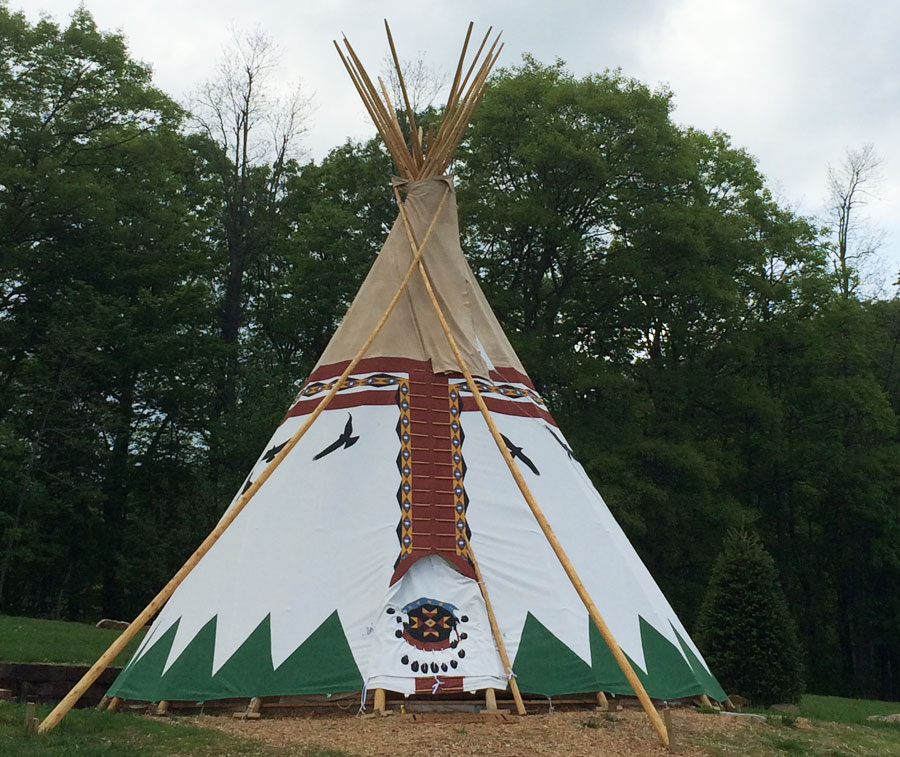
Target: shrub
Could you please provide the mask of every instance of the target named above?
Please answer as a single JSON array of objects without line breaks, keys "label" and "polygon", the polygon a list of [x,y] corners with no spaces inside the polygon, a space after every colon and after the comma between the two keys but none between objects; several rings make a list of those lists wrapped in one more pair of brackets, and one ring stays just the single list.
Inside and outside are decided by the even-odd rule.
[{"label": "shrub", "polygon": [[698,620],[698,641],[712,670],[727,691],[747,696],[756,704],[767,705],[778,702],[798,702],[803,689],[801,650],[774,562],[756,535],[743,530],[735,530],[726,534],[722,550],[713,569]]}]

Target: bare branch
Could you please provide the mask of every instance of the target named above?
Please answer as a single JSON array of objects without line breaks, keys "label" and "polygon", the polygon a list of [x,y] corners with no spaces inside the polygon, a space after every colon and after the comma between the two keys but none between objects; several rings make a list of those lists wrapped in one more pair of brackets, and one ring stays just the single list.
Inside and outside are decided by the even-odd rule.
[{"label": "bare branch", "polygon": [[[426,64],[425,53],[420,52],[415,60],[400,60],[402,75],[413,112],[420,113],[433,105],[437,97],[446,86],[448,81],[448,74],[443,68]],[[382,76],[385,80],[393,102],[402,104],[404,100],[399,76],[390,53],[386,53],[382,61]]]},{"label": "bare branch", "polygon": [[277,76],[281,53],[268,36],[258,29],[246,33],[234,29],[232,33],[232,41],[217,63],[215,73],[191,98],[190,109],[195,127],[216,142],[231,161],[234,174],[245,177],[252,166],[286,160],[303,155],[297,143],[306,130],[304,123],[311,108],[311,98],[306,95],[298,81],[285,95],[280,95]]},{"label": "bare branch", "polygon": [[868,144],[858,149],[848,149],[842,161],[836,166],[828,166],[827,222],[835,238],[831,251],[832,264],[838,277],[838,286],[843,297],[848,297],[858,284],[860,267],[863,260],[877,251],[883,244],[884,232],[871,228],[867,218],[858,212],[872,199],[877,199],[881,178],[881,158],[875,151],[873,145]]}]

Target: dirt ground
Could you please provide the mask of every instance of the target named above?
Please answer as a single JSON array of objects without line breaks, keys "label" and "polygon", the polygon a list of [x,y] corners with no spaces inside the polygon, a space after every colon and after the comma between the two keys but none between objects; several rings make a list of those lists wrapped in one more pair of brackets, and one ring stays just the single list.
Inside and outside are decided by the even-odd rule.
[{"label": "dirt ground", "polygon": [[[397,755],[460,756],[489,755],[493,757],[596,756],[661,757],[671,754],[660,743],[646,716],[640,711],[624,710],[611,715],[598,711],[560,712],[530,715],[507,722],[490,721],[472,722],[473,718],[444,714],[438,722],[415,722],[409,714],[372,719],[329,715],[271,718],[243,721],[225,717],[198,717],[197,724],[222,730],[233,735],[260,740],[272,746],[296,746],[300,753],[311,747],[339,750],[355,757],[393,757]],[[753,727],[747,718],[702,715],[692,710],[675,709],[672,714],[676,753],[685,757],[704,757],[709,753],[690,745],[691,735],[708,730],[738,729]]]}]

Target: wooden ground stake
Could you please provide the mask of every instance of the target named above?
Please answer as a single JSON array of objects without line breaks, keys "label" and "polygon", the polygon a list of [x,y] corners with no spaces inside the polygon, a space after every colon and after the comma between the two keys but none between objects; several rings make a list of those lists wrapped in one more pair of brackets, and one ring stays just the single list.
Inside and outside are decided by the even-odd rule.
[{"label": "wooden ground stake", "polygon": [[701,702],[702,706],[712,709],[713,706],[707,694],[703,693],[700,697]]},{"label": "wooden ground stake", "polygon": [[111,698],[107,695],[103,695],[100,701],[96,707],[96,711],[101,712],[105,710]]},{"label": "wooden ground stake", "polygon": [[[485,604],[492,633],[506,674],[509,682],[509,687],[514,699],[518,715],[526,715],[526,710],[512,667],[483,577],[473,549],[466,534],[467,551]],[[437,309],[437,314],[445,331],[452,339],[442,313],[436,300],[422,262],[421,248],[417,244],[396,185],[394,191],[400,214],[408,239],[414,259],[418,259],[418,267],[433,303]],[[460,360],[462,359],[455,347],[455,342],[450,342]]]},{"label": "wooden ground stake", "polygon": [[24,723],[24,729],[26,733],[34,733],[37,726],[38,720],[35,716],[36,706],[34,702],[27,702],[25,706]]},{"label": "wooden ground stake", "polygon": [[167,716],[169,707],[169,700],[160,700],[155,710],[154,715],[162,717]]},{"label": "wooden ground stake", "polygon": [[598,691],[596,694],[596,699],[598,706],[608,710],[609,706],[607,698],[604,692]]},{"label": "wooden ground stake", "polygon": [[375,712],[384,713],[386,708],[386,691],[382,688],[376,688],[374,694],[374,701],[373,708]]},{"label": "wooden ground stake", "polygon": [[[119,697],[112,697],[109,701],[106,710],[107,712],[111,712],[113,713],[119,710],[123,700]],[[39,729],[40,734],[44,732]]]},{"label": "wooden ground stake", "polygon": [[497,706],[496,693],[493,688],[489,688],[485,690],[485,703],[487,711],[497,711]]},{"label": "wooden ground stake", "polygon": [[[423,282],[443,331],[460,369],[496,444],[528,505],[589,614],[641,704],[663,744],[668,745],[669,739],[665,726],[644,688],[583,584],[575,569],[533,495],[501,436],[486,405],[479,389],[460,351],[421,260],[418,265]],[[400,212],[413,252],[417,249],[414,235],[402,204],[400,204]],[[399,202],[399,196],[395,186],[395,193]]]},{"label": "wooden ground stake", "polygon": [[[408,283],[420,260],[437,220],[450,192],[449,184],[444,192],[423,240],[387,309],[365,342],[334,384],[306,420],[252,484],[226,512],[217,525],[160,592],[110,646],[37,728],[39,733],[47,733],[52,730],[136,634],[141,629],[150,621],[201,559],[212,547],[268,478],[287,456],[335,396],[380,332],[406,288]],[[110,703],[109,709],[113,711],[112,705],[119,698],[115,697]]]},{"label": "wooden ground stake", "polygon": [[242,720],[253,719],[259,719],[261,716],[262,699],[258,697],[255,697],[250,699],[246,710],[242,712],[234,712],[232,715],[233,718]]},{"label": "wooden ground stake", "polygon": [[667,746],[670,753],[676,751],[675,740],[673,734],[673,724],[671,710],[668,706],[663,711],[663,718],[668,736],[668,741]]}]

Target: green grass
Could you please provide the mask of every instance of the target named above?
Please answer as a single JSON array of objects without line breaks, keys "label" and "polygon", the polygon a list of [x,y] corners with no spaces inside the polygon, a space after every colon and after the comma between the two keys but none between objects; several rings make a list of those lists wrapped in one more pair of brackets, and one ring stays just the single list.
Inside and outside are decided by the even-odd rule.
[{"label": "green grass", "polygon": [[696,737],[694,743],[707,749],[713,756],[741,754],[750,757],[800,755],[804,757],[855,757],[863,755],[900,755],[900,724],[868,723],[865,718],[871,714],[884,715],[900,712],[900,702],[888,702],[805,695],[799,706],[799,716],[810,720],[808,727],[797,722],[796,715],[762,711],[770,716],[764,721],[756,721],[747,728],[734,731],[710,731]]},{"label": "green grass", "polygon": [[[56,621],[0,615],[0,661],[13,662],[93,664],[119,635],[119,631],[96,628],[90,624],[62,621]],[[121,666],[127,662],[143,635],[141,631],[112,664]]]},{"label": "green grass", "polygon": [[802,699],[800,705],[800,716],[812,719],[851,724],[866,724],[866,718],[870,715],[887,715],[900,713],[900,702],[889,702],[874,700],[867,700],[815,695],[805,695]]},{"label": "green grass", "polygon": [[[125,713],[115,714],[99,713],[91,709],[76,710],[69,713],[54,731],[46,735],[26,734],[24,730],[24,705],[0,701],[0,752],[11,757],[67,757],[76,754],[86,757],[117,757],[126,753],[129,757],[204,757],[209,756],[266,757],[288,753],[257,743],[239,739],[216,731],[182,723],[177,719],[159,720]],[[42,719],[49,711],[50,707],[38,707],[36,715]]]}]

